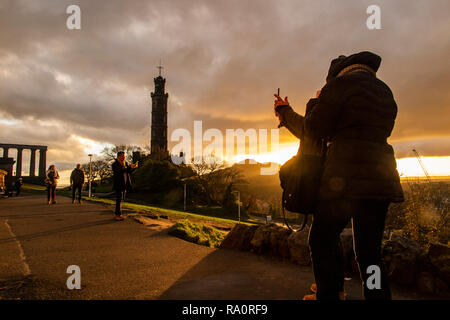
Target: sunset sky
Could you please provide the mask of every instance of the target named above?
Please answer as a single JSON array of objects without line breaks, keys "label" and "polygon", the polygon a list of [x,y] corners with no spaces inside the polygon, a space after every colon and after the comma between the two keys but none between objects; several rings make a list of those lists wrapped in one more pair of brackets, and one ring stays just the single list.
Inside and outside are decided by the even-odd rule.
[{"label": "sunset sky", "polygon": [[[341,54],[346,55],[365,50],[376,52],[383,58],[378,76],[391,87],[398,106],[397,123],[389,141],[394,147],[400,170],[405,176],[422,174],[416,159],[400,159],[414,157],[413,147],[420,152],[430,173],[437,175],[450,175],[450,25],[448,0],[418,1],[334,1],[316,0],[312,1],[180,0],[123,1],[1,0],[0,8],[0,142],[47,145],[49,150],[46,162],[56,164],[60,170],[72,169],[75,163],[88,161],[87,153],[98,154],[105,145],[128,144],[144,146],[150,144],[150,94],[160,58],[164,67],[163,75],[167,80],[166,88],[169,93],[169,135],[176,127],[192,130],[194,120],[203,120],[203,128],[234,129],[239,128],[272,129],[279,125],[273,113],[273,94],[279,86],[283,95],[287,95],[296,112],[304,113],[306,102],[323,86],[331,59]],[[75,3],[81,7],[81,30],[69,30],[66,26],[66,7]],[[280,129],[280,140],[283,157],[287,158],[297,151],[298,141],[284,129]],[[375,3],[381,7],[381,30],[370,30],[366,27],[367,7]],[[262,160],[271,159],[270,155],[265,155]],[[169,141],[169,149],[176,143]]]}]

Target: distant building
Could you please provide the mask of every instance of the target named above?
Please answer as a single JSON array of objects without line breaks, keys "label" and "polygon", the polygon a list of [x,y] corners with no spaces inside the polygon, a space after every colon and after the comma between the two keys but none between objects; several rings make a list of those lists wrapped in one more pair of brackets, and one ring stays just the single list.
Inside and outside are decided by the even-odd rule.
[{"label": "distant building", "polygon": [[[0,143],[0,149],[3,149],[3,155],[0,159],[0,168],[8,173],[5,178],[6,187],[10,187],[15,180],[22,178],[25,183],[40,184],[44,182],[46,174],[46,160],[47,146],[35,145],[9,144],[5,143]],[[29,174],[25,176],[22,174],[23,160],[23,150],[30,150],[29,170]],[[9,156],[10,149],[16,149],[17,153],[16,160]],[[38,168],[36,168],[36,153],[39,152],[39,159]],[[38,169],[37,176],[36,173],[36,169]],[[15,169],[15,176],[14,173],[14,167]]]},{"label": "distant building", "polygon": [[4,191],[6,187],[5,178],[8,174],[8,172],[4,170],[1,170],[0,168],[0,192]]},{"label": "distant building", "polygon": [[158,66],[159,70],[159,76],[154,79],[155,88],[154,92],[151,92],[152,105],[151,118],[151,147],[150,158],[157,160],[165,160],[169,158],[167,134],[168,130],[167,121],[167,117],[168,113],[167,109],[168,93],[165,92],[165,85],[166,79],[161,76],[161,72],[162,66]]}]

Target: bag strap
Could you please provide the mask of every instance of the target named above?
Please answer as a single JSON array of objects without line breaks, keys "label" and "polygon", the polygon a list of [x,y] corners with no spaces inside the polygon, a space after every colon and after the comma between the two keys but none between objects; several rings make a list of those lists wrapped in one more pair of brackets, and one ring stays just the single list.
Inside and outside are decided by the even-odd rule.
[{"label": "bag strap", "polygon": [[288,229],[292,231],[293,232],[298,232],[303,230],[306,225],[307,220],[308,216],[308,214],[304,214],[304,218],[301,227],[296,231],[294,231],[290,226],[287,221],[284,207],[283,203],[284,195],[285,191],[283,189],[282,200],[282,205],[281,206],[283,218],[284,222]]}]

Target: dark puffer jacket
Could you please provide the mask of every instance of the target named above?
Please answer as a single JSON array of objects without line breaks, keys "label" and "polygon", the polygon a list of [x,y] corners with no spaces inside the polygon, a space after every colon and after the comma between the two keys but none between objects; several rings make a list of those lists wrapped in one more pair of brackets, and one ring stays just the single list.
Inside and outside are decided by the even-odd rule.
[{"label": "dark puffer jacket", "polygon": [[85,176],[84,171],[80,169],[75,168],[72,172],[70,178],[70,183],[74,185],[82,185],[84,184]]},{"label": "dark puffer jacket", "polygon": [[318,99],[312,99],[308,104],[308,111],[305,117],[298,115],[289,107],[279,109],[287,128],[299,138],[301,132],[306,136],[314,139],[325,138],[331,142],[329,146],[319,193],[319,199],[338,199],[336,198],[387,200],[393,202],[402,202],[404,198],[396,165],[393,148],[386,142],[392,131],[397,113],[397,107],[391,91],[388,86],[375,76],[381,61],[381,57],[369,52],[363,52],[347,57],[342,56],[332,61],[327,79],[327,83],[322,89]]}]

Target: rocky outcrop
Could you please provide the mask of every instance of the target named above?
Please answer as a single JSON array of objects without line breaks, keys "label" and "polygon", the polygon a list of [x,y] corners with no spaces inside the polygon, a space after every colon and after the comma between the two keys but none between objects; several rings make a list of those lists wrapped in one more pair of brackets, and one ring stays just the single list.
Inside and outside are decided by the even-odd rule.
[{"label": "rocky outcrop", "polygon": [[290,256],[291,261],[300,265],[306,266],[310,264],[311,260],[308,242],[309,226],[305,226],[305,228],[301,231],[291,233],[287,240],[289,248]]},{"label": "rocky outcrop", "polygon": [[[293,262],[300,265],[307,266],[311,264],[311,259],[308,241],[309,229],[308,225],[301,231],[293,232],[285,227],[272,223],[259,226],[250,226],[242,224],[236,224],[232,230],[228,234],[222,243],[221,248],[244,250],[253,252],[260,255],[276,256]],[[345,229],[341,236],[344,254],[344,260],[348,262],[349,274],[354,267],[353,240],[351,229]]]},{"label": "rocky outcrop", "polygon": [[450,246],[442,244],[431,244],[428,251],[428,257],[430,262],[432,266],[435,270],[438,276],[450,286]]},{"label": "rocky outcrop", "polygon": [[[397,234],[392,234],[389,240],[385,242],[383,249],[383,257],[390,280],[394,283],[402,285],[414,286],[422,292],[428,294],[447,294],[450,286],[450,247],[442,244],[432,244],[427,252],[417,242]],[[295,232],[274,223],[257,226],[250,226],[242,224],[236,224],[226,237],[220,247],[225,248],[249,251],[262,255],[274,256],[289,260],[299,265],[306,266],[311,264],[310,252],[308,242],[309,226],[305,226],[304,230]],[[352,228],[347,228],[341,234],[341,241],[344,260],[345,273],[346,277],[360,276],[353,249],[353,237]]]},{"label": "rocky outcrop", "polygon": [[397,284],[414,286],[423,293],[430,294],[443,294],[448,296],[448,292],[450,285],[450,246],[442,244],[431,244],[428,250],[422,249],[418,243],[405,237],[400,236],[396,234],[392,234],[390,239],[385,244],[383,250],[384,258],[389,276],[391,281]]},{"label": "rocky outcrop", "polygon": [[247,251],[251,249],[251,241],[258,226],[251,226],[244,224],[236,224],[233,228],[227,235],[220,245],[220,248],[236,249],[241,250]]},{"label": "rocky outcrop", "polygon": [[435,278],[431,273],[427,272],[421,272],[418,276],[417,278],[416,285],[419,290],[424,293],[428,294],[432,294],[436,291],[435,282]]},{"label": "rocky outcrop", "polygon": [[251,251],[259,254],[277,256],[288,259],[290,257],[290,253],[288,244],[287,240],[292,231],[288,229],[272,223],[259,226],[254,235],[251,241]]},{"label": "rocky outcrop", "polygon": [[419,260],[425,253],[416,242],[405,237],[400,236],[396,234],[392,234],[389,240],[385,244],[383,251],[384,262],[385,262],[388,274],[391,280],[402,285],[411,285],[416,281],[419,271]]}]

